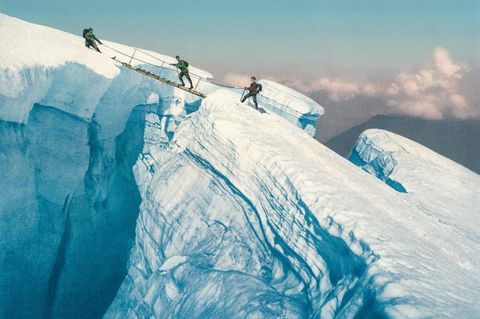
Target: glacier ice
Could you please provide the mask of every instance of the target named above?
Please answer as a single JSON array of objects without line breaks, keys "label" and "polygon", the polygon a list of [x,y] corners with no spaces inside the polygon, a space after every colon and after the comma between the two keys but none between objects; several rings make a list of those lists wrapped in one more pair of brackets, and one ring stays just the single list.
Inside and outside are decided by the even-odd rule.
[{"label": "glacier ice", "polygon": [[[0,38],[5,45],[0,50],[0,214],[0,317],[11,318],[173,318],[286,318],[433,317],[438,318],[473,317],[478,313],[479,255],[477,247],[478,204],[468,206],[479,194],[465,191],[466,186],[478,191],[478,177],[415,147],[408,155],[386,147],[392,144],[366,138],[357,153],[367,171],[402,185],[408,193],[399,193],[310,138],[324,109],[310,99],[278,83],[262,79],[264,91],[259,103],[269,113],[261,114],[239,102],[242,89],[225,89],[213,83],[208,72],[192,68],[203,80],[198,89],[209,96],[202,101],[189,94],[121,68],[109,57],[119,53],[106,47],[103,55],[85,49],[81,37],[22,21],[0,14]],[[169,57],[141,49],[138,57],[148,62],[174,61]],[[136,64],[174,80],[176,70]],[[131,55],[135,49],[105,40],[109,47]],[[428,194],[436,194],[438,201],[428,201]],[[458,195],[458,201],[447,200],[451,193]],[[399,137],[393,145],[405,146]]]},{"label": "glacier ice", "polygon": [[105,318],[161,317],[165,318],[202,317],[260,318],[349,317],[453,317],[460,313],[472,318],[477,311],[478,273],[478,251],[459,228],[449,227],[422,211],[415,201],[411,201],[339,158],[332,152],[286,124],[245,109],[234,112],[239,106],[235,95],[224,90],[209,96],[198,111],[182,122],[166,145],[149,137],[161,135],[152,131],[162,130],[156,114],[146,115],[145,141],[143,152],[151,159],[147,163],[138,161],[134,168],[142,199],[136,234],[136,243],[130,258],[129,272]]},{"label": "glacier ice", "polygon": [[[392,186],[389,180],[394,182],[393,189],[397,185],[402,185],[402,188],[408,190],[408,197],[417,203],[419,208],[445,224],[450,225],[472,240],[472,245],[480,240],[478,229],[480,228],[480,217],[478,213],[480,202],[479,175],[415,142],[391,132],[371,128],[360,135],[351,152],[350,160],[365,169]],[[453,202],[455,209],[451,210]]]},{"label": "glacier ice", "polygon": [[362,167],[362,169],[376,176],[394,189],[400,192],[406,193],[407,191],[403,185],[391,177],[391,176],[398,164],[391,152],[378,147],[367,135],[361,135],[357,140],[349,157],[349,160],[356,165]]},{"label": "glacier ice", "polygon": [[[119,53],[104,47],[104,56],[85,49],[81,37],[26,22],[0,14],[0,38],[3,44],[0,57],[0,187],[0,229],[3,235],[0,241],[0,317],[19,318],[51,317],[56,318],[90,318],[100,316],[109,305],[126,273],[126,262],[134,239],[135,223],[141,199],[131,170],[143,146],[143,121],[139,119],[140,109],[149,105],[162,115],[162,125],[168,125],[170,130],[166,136],[171,135],[181,119],[200,108],[200,101],[184,92],[120,68],[110,57]],[[173,58],[143,49],[135,54],[141,60],[158,64],[158,58],[173,63]],[[213,77],[208,72],[192,67],[192,71],[206,81],[201,84],[208,93],[220,88],[208,82]],[[174,68],[153,68],[154,71],[171,80],[177,78]],[[104,41],[110,47],[132,55],[134,49],[120,44]],[[144,154],[140,155],[145,162],[152,158]],[[301,106],[294,98],[289,103]],[[154,67],[142,65],[146,69]]]}]

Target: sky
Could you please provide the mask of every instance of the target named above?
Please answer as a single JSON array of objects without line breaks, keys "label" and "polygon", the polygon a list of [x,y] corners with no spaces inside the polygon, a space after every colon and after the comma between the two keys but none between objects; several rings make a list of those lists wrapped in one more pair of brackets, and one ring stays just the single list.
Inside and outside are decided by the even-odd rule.
[{"label": "sky", "polygon": [[[433,119],[449,117],[463,119],[480,117],[480,105],[476,87],[480,85],[479,77],[480,57],[480,0],[310,0],[250,0],[234,1],[208,0],[184,1],[142,0],[84,0],[76,1],[54,0],[0,0],[0,11],[6,14],[80,35],[84,27],[93,27],[98,37],[171,55],[179,54],[192,64],[211,72],[217,81],[240,86],[252,75],[262,78],[270,78],[290,85],[313,97],[328,109],[327,115],[338,113],[338,130],[342,129],[342,118],[349,126],[373,114],[391,112]],[[365,104],[375,102],[375,107]]]},{"label": "sky", "polygon": [[446,47],[453,55],[470,64],[480,64],[480,1],[474,0],[362,0],[310,1],[260,0],[224,1],[219,0],[185,1],[141,0],[96,0],[67,1],[63,0],[0,0],[0,11],[19,18],[79,34],[84,27],[92,26],[99,37],[154,50],[172,55],[180,54],[193,63],[221,76],[231,72],[286,78],[310,79],[322,75],[348,75],[353,78],[368,77],[370,72],[379,73],[419,66],[436,46]]}]

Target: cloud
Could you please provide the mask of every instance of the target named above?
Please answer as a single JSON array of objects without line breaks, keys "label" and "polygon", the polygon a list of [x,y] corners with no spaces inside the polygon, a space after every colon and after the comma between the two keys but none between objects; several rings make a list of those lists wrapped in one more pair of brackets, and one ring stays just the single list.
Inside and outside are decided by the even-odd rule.
[{"label": "cloud", "polygon": [[364,83],[350,81],[339,78],[333,78],[323,77],[308,83],[297,81],[289,81],[287,84],[307,94],[318,93],[326,94],[330,102],[350,101],[357,98],[374,97],[383,99],[389,111],[393,110],[398,113],[422,117],[430,119],[440,119],[446,117],[452,117],[464,119],[480,116],[478,107],[475,103],[475,98],[467,95],[464,91],[465,77],[469,70],[465,67],[455,63],[446,49],[440,47],[433,49],[431,63],[417,71],[401,72],[388,83],[384,84]]},{"label": "cloud", "polygon": [[377,90],[374,85],[368,84],[364,85],[350,81],[345,80],[338,78],[330,78],[324,77],[308,83],[299,81],[289,81],[288,84],[289,85],[304,93],[325,92],[332,101],[345,101],[353,98],[359,95],[375,95]]},{"label": "cloud", "polygon": [[[223,82],[224,84],[236,87],[244,87],[250,85],[251,77],[252,75],[243,74],[239,73],[228,73],[223,77]],[[263,75],[262,78],[274,81],[279,81],[276,77],[268,75]]]},{"label": "cloud", "polygon": [[233,73],[229,73],[224,76],[223,82],[227,85],[238,87],[244,87],[249,85],[251,76],[243,74]]},{"label": "cloud", "polygon": [[469,102],[462,89],[462,85],[464,77],[468,69],[455,63],[446,49],[442,48],[435,48],[433,52],[433,64],[417,71],[409,73],[405,72],[399,74],[387,88],[385,92],[389,99],[388,104],[395,107],[402,113],[433,119],[438,119],[446,117],[452,117],[464,119],[472,117],[478,116],[478,111]]},{"label": "cloud", "polygon": [[439,47],[434,49],[433,55],[436,67],[441,72],[445,75],[451,77],[457,76],[461,77],[460,73],[463,71],[461,67],[453,62],[447,50]]}]

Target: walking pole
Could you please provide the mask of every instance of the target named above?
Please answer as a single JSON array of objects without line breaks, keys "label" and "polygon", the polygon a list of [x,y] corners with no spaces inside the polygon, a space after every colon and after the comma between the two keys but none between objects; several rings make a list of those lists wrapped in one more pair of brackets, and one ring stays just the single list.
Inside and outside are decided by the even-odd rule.
[{"label": "walking pole", "polygon": [[199,84],[201,80],[200,76],[199,78],[198,76],[198,81],[193,90],[196,91]]},{"label": "walking pole", "polygon": [[242,101],[246,90],[244,87],[240,101],[241,100]]},{"label": "walking pole", "polygon": [[131,63],[137,50],[135,47],[132,55],[130,59],[128,64],[132,65],[131,64]]}]

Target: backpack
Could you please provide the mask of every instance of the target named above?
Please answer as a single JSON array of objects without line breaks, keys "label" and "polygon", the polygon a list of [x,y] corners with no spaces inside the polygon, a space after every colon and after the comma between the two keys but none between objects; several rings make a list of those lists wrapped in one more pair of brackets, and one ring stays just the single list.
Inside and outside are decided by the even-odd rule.
[{"label": "backpack", "polygon": [[262,85],[259,83],[257,83],[257,93],[260,93],[263,89]]},{"label": "backpack", "polygon": [[84,29],[83,32],[83,38],[85,38],[86,34],[91,31],[89,30],[91,29]]}]

